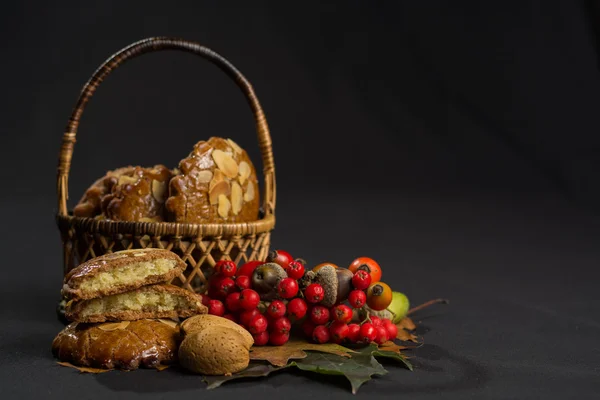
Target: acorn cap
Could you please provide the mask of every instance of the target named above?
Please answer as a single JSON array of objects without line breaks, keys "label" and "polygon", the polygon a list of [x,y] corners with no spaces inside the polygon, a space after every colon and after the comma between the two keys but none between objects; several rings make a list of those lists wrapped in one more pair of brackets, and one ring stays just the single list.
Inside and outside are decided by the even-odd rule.
[{"label": "acorn cap", "polygon": [[323,287],[325,293],[324,298],[321,302],[322,305],[326,307],[330,307],[337,303],[338,287],[338,280],[335,268],[329,265],[325,265],[319,269],[316,275],[315,281]]}]

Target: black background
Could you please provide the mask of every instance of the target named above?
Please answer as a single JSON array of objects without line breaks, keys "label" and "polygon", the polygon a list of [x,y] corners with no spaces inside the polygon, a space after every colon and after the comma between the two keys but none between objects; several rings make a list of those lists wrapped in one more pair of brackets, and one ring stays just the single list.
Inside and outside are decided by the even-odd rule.
[{"label": "black background", "polygon": [[[55,174],[61,135],[80,88],[104,58],[143,37],[164,35],[196,40],[224,55],[252,81],[271,126],[278,182],[277,224],[272,243],[315,264],[326,260],[345,265],[358,255],[371,255],[383,264],[385,280],[417,303],[442,295],[453,302],[419,314],[426,345],[414,353],[415,373],[389,364],[390,373],[363,386],[358,396],[428,398],[441,396],[461,398],[594,398],[600,390],[599,350],[600,300],[598,293],[600,198],[600,88],[595,1],[423,2],[162,2],[149,0],[142,2],[15,2],[2,7],[2,154],[2,276],[0,340],[0,383],[3,398],[114,398],[215,398],[222,396],[342,397],[348,395],[348,385],[340,378],[284,373],[264,380],[235,383],[208,393],[198,377],[170,372],[141,371],[90,376],[56,366],[50,354],[50,341],[62,327],[53,314],[61,283],[61,246],[55,223]],[[111,75],[90,102],[79,131],[70,178],[71,207],[92,181],[109,169],[128,164],[175,166],[196,141],[213,136],[233,137],[260,164],[251,114],[236,86],[214,66],[187,53],[163,52],[135,59]]]}]

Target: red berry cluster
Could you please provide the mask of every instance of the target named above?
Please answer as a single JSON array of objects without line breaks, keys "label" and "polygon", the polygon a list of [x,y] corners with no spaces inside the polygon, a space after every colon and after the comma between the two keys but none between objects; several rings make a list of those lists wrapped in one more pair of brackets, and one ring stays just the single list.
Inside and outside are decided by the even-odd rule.
[{"label": "red berry cluster", "polygon": [[249,331],[254,337],[255,345],[284,345],[289,339],[292,322],[304,317],[308,308],[305,301],[301,298],[297,298],[299,287],[297,280],[304,276],[304,266],[301,262],[293,260],[289,253],[282,251],[277,251],[269,261],[281,265],[289,276],[281,280],[277,287],[277,293],[282,300],[274,300],[264,309],[260,309],[261,300],[258,292],[251,288],[251,277],[255,269],[265,263],[260,261],[251,261],[243,265],[238,269],[235,263],[227,260],[219,261],[215,266],[214,273],[209,282],[208,295],[203,296],[203,302],[208,308],[209,314],[220,316],[227,318],[239,324]]},{"label": "red berry cluster", "polygon": [[364,291],[371,287],[372,278],[370,273],[360,268],[354,274],[352,281],[353,290],[349,293],[347,300],[350,306],[343,304],[339,304],[329,309],[319,304],[323,299],[324,289],[318,284],[311,284],[305,290],[304,294],[307,301],[312,304],[309,313],[309,317],[302,323],[302,328],[306,336],[318,343],[325,343],[329,342],[340,343],[346,341],[352,343],[368,343],[375,342],[379,344],[396,338],[398,328],[390,319],[381,319],[376,316],[371,316],[361,323],[351,323],[354,312],[352,308],[357,309],[363,308],[367,302],[367,295]]},{"label": "red berry cluster", "polygon": [[[279,264],[288,276],[279,280],[276,287],[277,299],[267,303],[262,303],[259,293],[252,288],[252,277],[256,268],[265,263],[258,261],[251,261],[238,268],[233,261],[219,261],[215,267],[215,272],[209,281],[208,296],[204,296],[203,301],[207,306],[210,314],[225,317],[243,326],[253,335],[256,345],[283,345],[289,340],[292,323],[299,321],[306,336],[318,343],[334,342],[367,343],[375,342],[380,344],[396,337],[397,328],[392,321],[371,316],[361,323],[351,323],[354,315],[353,309],[360,309],[367,305],[373,309],[380,310],[386,308],[391,301],[391,288],[380,281],[381,269],[374,260],[364,257],[354,260],[349,269],[352,273],[352,289],[342,303],[329,308],[321,304],[325,297],[325,289],[318,283],[310,283],[301,291],[299,282],[305,275],[304,263],[299,260],[294,260],[288,252],[278,250],[270,253],[267,262]],[[319,270],[317,265],[313,271]]]}]

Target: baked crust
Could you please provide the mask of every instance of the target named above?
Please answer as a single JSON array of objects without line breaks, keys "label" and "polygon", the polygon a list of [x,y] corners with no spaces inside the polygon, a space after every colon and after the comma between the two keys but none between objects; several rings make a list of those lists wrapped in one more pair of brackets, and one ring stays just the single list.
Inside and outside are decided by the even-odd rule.
[{"label": "baked crust", "polygon": [[77,366],[98,368],[134,370],[140,367],[151,368],[174,363],[177,357],[178,348],[181,338],[175,323],[165,323],[155,320],[140,320],[122,324],[98,324],[87,324],[75,322],[67,326],[57,335],[52,344],[53,355],[62,361],[71,363]]},{"label": "baked crust", "polygon": [[102,211],[107,219],[118,221],[130,221],[159,222],[164,221],[164,204],[168,196],[168,185],[173,173],[163,165],[157,165],[151,168],[134,167],[131,173],[124,174],[119,177],[116,184],[112,186],[111,193],[102,198]]},{"label": "baked crust", "polygon": [[[116,294],[136,289],[143,286],[158,283],[167,282],[183,272],[187,265],[173,252],[162,249],[147,248],[120,251],[103,255],[89,260],[73,269],[65,276],[62,294],[69,299],[80,300],[89,299]],[[158,260],[171,260],[174,264],[172,269],[162,274],[149,275],[142,279],[125,284],[112,284],[105,288],[90,291],[81,289],[82,284],[87,281],[92,280],[101,273],[113,271],[143,262],[154,263]]]},{"label": "baked crust", "polygon": [[188,156],[180,161],[177,175],[172,178],[169,184],[169,191],[170,195],[165,204],[168,220],[181,223],[214,223],[249,222],[258,220],[260,199],[256,171],[247,153],[231,140],[211,136],[210,140],[198,142]]},{"label": "baked crust", "polygon": [[[139,287],[135,290],[100,298],[67,303],[65,314],[67,320],[72,321],[91,323],[111,321],[130,321],[151,318],[185,318],[200,314],[208,313],[207,307],[202,304],[202,296],[173,285],[161,284]],[[138,294],[162,295],[178,304],[172,304],[162,305],[154,299],[146,304],[142,304],[136,309],[128,308],[126,302],[128,298],[134,297]],[[93,308],[101,308],[97,312],[92,312]]]},{"label": "baked crust", "polygon": [[119,168],[112,171],[108,171],[106,175],[96,181],[89,187],[73,210],[73,214],[78,217],[86,217],[93,218],[102,215],[102,201],[105,196],[111,193],[113,188],[117,183],[120,176],[133,174],[134,166],[126,166],[128,167]]}]

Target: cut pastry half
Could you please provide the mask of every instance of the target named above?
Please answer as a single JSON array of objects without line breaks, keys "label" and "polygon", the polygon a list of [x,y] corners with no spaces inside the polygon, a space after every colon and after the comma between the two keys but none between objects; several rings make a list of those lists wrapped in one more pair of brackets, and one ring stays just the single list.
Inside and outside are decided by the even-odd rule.
[{"label": "cut pastry half", "polygon": [[167,282],[183,272],[187,265],[177,255],[170,251],[162,249],[154,249],[148,248],[119,251],[91,259],[75,268],[66,275],[62,292],[65,297],[76,300],[91,299],[129,291],[146,285]]},{"label": "cut pastry half", "polygon": [[132,291],[112,295],[104,297],[78,301],[72,301],[67,304],[65,315],[68,320],[72,321],[92,323],[110,321],[129,321],[150,318],[186,318],[195,315],[207,313],[207,309],[202,303],[202,296],[172,285],[162,284],[141,287]]}]

